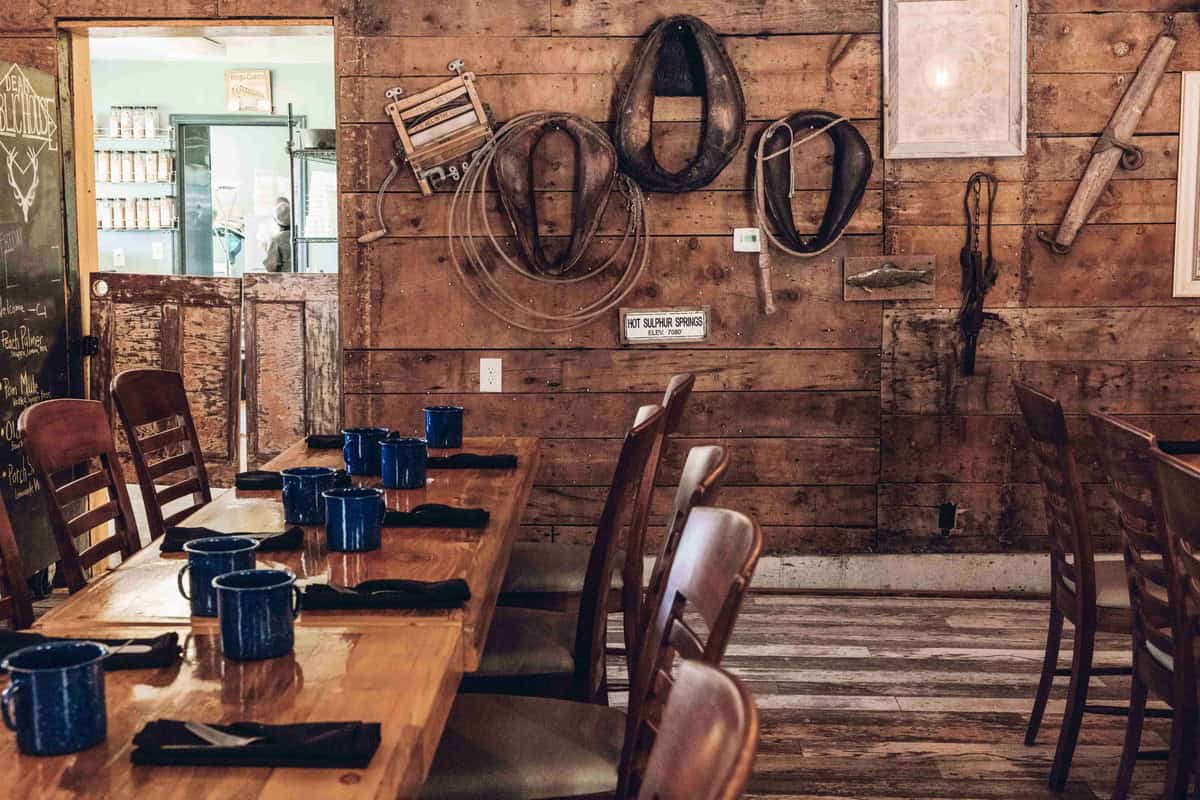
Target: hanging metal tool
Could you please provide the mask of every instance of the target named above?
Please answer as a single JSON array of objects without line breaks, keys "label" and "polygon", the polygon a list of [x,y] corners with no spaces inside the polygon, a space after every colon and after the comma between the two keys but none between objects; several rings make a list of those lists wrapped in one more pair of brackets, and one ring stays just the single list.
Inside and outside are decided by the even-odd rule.
[{"label": "hanging metal tool", "polygon": [[[976,172],[968,180],[964,200],[964,211],[966,219],[966,241],[960,253],[963,301],[957,320],[963,337],[962,371],[964,375],[974,375],[978,337],[986,319],[999,320],[998,314],[984,311],[985,296],[996,282],[998,273],[993,254],[992,231],[994,205],[998,186],[998,180],[990,173]],[[982,210],[985,183],[987,187],[987,208],[985,217]],[[986,226],[986,231],[981,238],[981,226]]]},{"label": "hanging metal tool", "polygon": [[1174,36],[1174,17],[1168,14],[1164,19],[1164,29],[1149,51],[1093,149],[1088,165],[1054,237],[1043,231],[1038,232],[1038,238],[1057,254],[1067,253],[1107,186],[1119,163],[1125,170],[1138,170],[1144,163],[1144,155],[1140,147],[1132,143],[1132,137],[1161,80],[1177,42]]},{"label": "hanging metal tool", "polygon": [[401,87],[393,87],[385,93],[390,102],[384,107],[397,132],[396,153],[390,161],[390,171],[377,191],[376,208],[379,228],[359,237],[358,241],[365,244],[378,240],[388,233],[382,211],[383,194],[399,172],[401,163],[407,162],[412,169],[422,194],[432,195],[434,186],[447,179],[458,182],[465,173],[474,153],[493,138],[490,115],[475,89],[475,73],[464,72],[464,61],[457,58],[447,66],[455,77],[405,99]]}]

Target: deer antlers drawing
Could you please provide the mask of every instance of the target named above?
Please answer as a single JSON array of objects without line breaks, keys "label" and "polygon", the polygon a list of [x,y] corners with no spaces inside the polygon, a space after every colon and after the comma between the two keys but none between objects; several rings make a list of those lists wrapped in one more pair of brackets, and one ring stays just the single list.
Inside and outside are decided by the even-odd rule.
[{"label": "deer antlers drawing", "polygon": [[[31,146],[26,147],[27,161],[23,167],[17,164],[17,152],[15,148],[10,149],[1,142],[0,147],[5,153],[8,181],[20,208],[25,222],[29,222],[29,214],[33,204],[39,180],[38,173],[38,162],[41,152],[40,148],[36,150]],[[19,185],[16,176],[18,172],[23,175],[32,172],[32,180],[27,191],[23,191]]]}]

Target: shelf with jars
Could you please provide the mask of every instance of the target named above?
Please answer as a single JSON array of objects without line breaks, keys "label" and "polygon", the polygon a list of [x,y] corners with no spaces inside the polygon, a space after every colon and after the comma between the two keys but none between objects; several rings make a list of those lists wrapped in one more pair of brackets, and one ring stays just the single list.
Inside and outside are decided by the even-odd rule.
[{"label": "shelf with jars", "polygon": [[175,184],[175,151],[126,151],[96,149],[95,154],[95,181],[100,184]]},{"label": "shelf with jars", "polygon": [[103,198],[97,200],[97,211],[98,231],[174,231],[177,224],[176,204],[173,196],[137,197]]}]

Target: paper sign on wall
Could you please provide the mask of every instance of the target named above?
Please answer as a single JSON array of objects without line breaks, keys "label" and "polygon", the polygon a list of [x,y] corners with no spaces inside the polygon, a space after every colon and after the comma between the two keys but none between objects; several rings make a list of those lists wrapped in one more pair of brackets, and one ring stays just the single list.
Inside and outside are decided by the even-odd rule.
[{"label": "paper sign on wall", "polygon": [[708,307],[694,307],[689,308],[640,309],[620,308],[621,342],[627,344],[660,344],[704,341],[708,334]]}]

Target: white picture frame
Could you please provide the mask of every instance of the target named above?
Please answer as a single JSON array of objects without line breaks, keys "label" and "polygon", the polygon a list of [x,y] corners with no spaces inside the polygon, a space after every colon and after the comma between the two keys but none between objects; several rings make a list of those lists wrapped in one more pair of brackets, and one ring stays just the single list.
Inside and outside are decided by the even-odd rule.
[{"label": "white picture frame", "polygon": [[1028,10],[1026,0],[883,0],[883,83],[884,157],[890,159],[1023,156],[1026,151]]},{"label": "white picture frame", "polygon": [[1200,72],[1183,72],[1182,77],[1175,233],[1173,284],[1173,298],[1200,298],[1200,249],[1197,245],[1198,223],[1200,184]]}]

